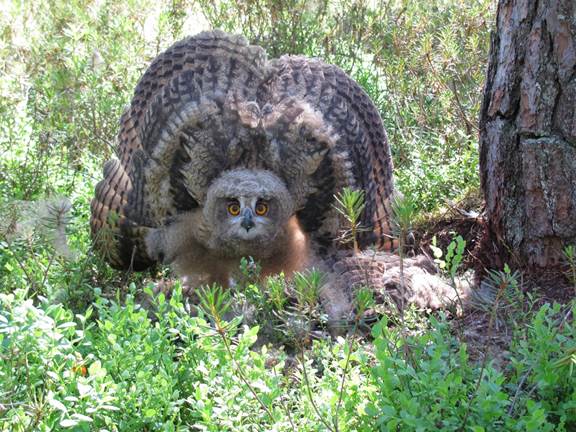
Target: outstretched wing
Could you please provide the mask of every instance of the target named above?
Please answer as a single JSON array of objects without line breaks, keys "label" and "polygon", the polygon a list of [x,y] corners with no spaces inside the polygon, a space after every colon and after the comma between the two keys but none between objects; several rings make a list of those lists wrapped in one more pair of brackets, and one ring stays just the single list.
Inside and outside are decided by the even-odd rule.
[{"label": "outstretched wing", "polygon": [[[310,233],[321,253],[327,250],[339,236],[340,226],[337,221],[337,213],[334,209],[334,195],[344,187],[365,191],[366,205],[362,221],[364,231],[360,234],[359,243],[362,248],[374,243],[379,249],[394,250],[395,244],[390,235],[391,202],[394,192],[392,159],[390,149],[380,115],[369,97],[360,86],[338,67],[326,64],[320,60],[297,56],[284,56],[271,62],[274,71],[269,81],[264,85],[267,102],[274,106],[296,104],[308,111],[309,121],[301,120],[304,124],[297,132],[298,137],[291,136],[293,149],[284,156],[284,169],[302,164],[302,159],[317,159],[315,170],[305,179],[307,194],[298,215],[305,231]],[[289,172],[285,177],[292,177]]]},{"label": "outstretched wing", "polygon": [[297,215],[320,253],[326,254],[340,234],[339,217],[333,206],[335,194],[345,186],[365,191],[366,206],[362,222],[364,229],[359,240],[362,247],[375,243],[381,249],[392,249],[394,245],[390,238],[390,201],[393,194],[392,165],[389,147],[379,114],[367,95],[354,81],[338,68],[314,59],[287,56],[268,62],[263,48],[249,45],[243,37],[215,31],[205,32],[177,43],[156,58],[139,82],[130,106],[121,119],[117,157],[105,165],[104,178],[97,186],[92,205],[91,229],[97,246],[115,268],[142,270],[154,263],[148,255],[143,241],[150,230],[169,222],[173,216],[202,206],[208,186],[223,171],[238,167],[270,170],[285,180],[298,209]]},{"label": "outstretched wing", "polygon": [[118,139],[117,158],[106,163],[104,170],[104,179],[97,185],[95,197],[92,202],[91,230],[98,249],[104,252],[110,264],[116,268],[142,270],[153,264],[153,260],[147,255],[143,240],[147,232],[175,214],[196,208],[209,182],[231,162],[222,155],[244,154],[242,143],[251,142],[250,131],[242,127],[243,123],[252,121],[249,114],[258,89],[267,72],[265,51],[259,47],[249,45],[243,37],[212,30],[178,42],[155,59],[138,83],[130,106],[122,116]]}]

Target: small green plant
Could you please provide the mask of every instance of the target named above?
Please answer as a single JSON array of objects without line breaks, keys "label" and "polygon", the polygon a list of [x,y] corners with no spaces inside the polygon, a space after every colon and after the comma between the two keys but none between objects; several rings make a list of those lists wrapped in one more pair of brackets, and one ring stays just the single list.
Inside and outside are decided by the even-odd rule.
[{"label": "small green plant", "polygon": [[437,245],[437,240],[435,235],[432,239],[431,247],[435,262],[441,270],[446,271],[450,278],[451,285],[454,289],[461,309],[464,310],[464,305],[457,285],[457,274],[463,259],[466,243],[462,236],[456,235],[448,246],[444,258],[443,257],[444,253]]},{"label": "small green plant", "polygon": [[404,333],[405,327],[405,306],[404,302],[406,289],[404,270],[404,262],[406,250],[406,239],[411,229],[415,213],[415,209],[413,201],[408,196],[398,195],[392,200],[392,216],[393,234],[398,240],[398,253],[400,260],[400,293],[401,303],[399,309],[402,326]]},{"label": "small green plant", "polygon": [[573,285],[575,294],[576,294],[576,249],[573,245],[569,245],[564,248],[563,253],[569,267],[569,277]]},{"label": "small green plant", "polygon": [[[488,335],[487,339],[491,340],[494,329],[498,321],[498,312],[502,309],[502,305],[506,300],[506,293],[517,286],[516,275],[512,275],[507,265],[503,272],[491,272],[490,276],[495,288],[495,294],[494,299],[488,311],[489,317],[487,333]],[[474,391],[471,396],[472,400],[478,396],[481,384],[488,365],[488,356],[486,352],[483,357],[480,369],[480,373],[477,379]],[[461,429],[464,429],[467,425],[468,420],[471,414],[471,404],[468,404],[461,425]]]},{"label": "small green plant", "polygon": [[[202,309],[213,321],[215,326],[216,332],[221,338],[231,361],[234,362],[235,368],[240,378],[250,391],[273,423],[275,419],[273,414],[269,407],[264,402],[248,380],[240,364],[236,362],[228,336],[229,326],[234,323],[226,323],[222,318],[229,309],[232,301],[229,292],[224,290],[218,286],[214,285],[211,287],[204,287],[199,294]],[[252,333],[255,335],[257,328]]]},{"label": "small green plant", "polygon": [[311,269],[304,272],[295,272],[293,276],[293,290],[298,304],[298,308],[303,311],[313,311],[318,306],[320,291],[324,278],[323,274],[318,269]]},{"label": "small green plant", "polygon": [[287,292],[287,286],[285,277],[283,273],[268,277],[265,282],[265,286],[271,306],[278,311],[284,310],[285,306],[287,305],[288,299],[286,292]]},{"label": "small green plant", "polygon": [[346,358],[343,367],[339,394],[338,395],[338,400],[334,412],[334,418],[333,422],[334,426],[334,430],[338,431],[339,429],[338,415],[343,401],[345,385],[351,358],[354,346],[354,337],[364,314],[367,310],[375,304],[373,291],[365,287],[363,287],[357,290],[355,300],[355,308],[356,312],[353,332],[352,333],[352,337],[347,341],[346,350]]},{"label": "small green plant", "polygon": [[200,301],[200,307],[207,316],[213,319],[214,323],[218,332],[224,331],[226,326],[222,318],[230,309],[232,302],[230,291],[224,289],[218,285],[214,284],[215,285],[201,287],[198,291],[198,297]]},{"label": "small green plant", "polygon": [[239,269],[241,278],[238,282],[241,287],[243,287],[249,284],[254,284],[258,282],[261,274],[261,265],[251,257],[241,257]]},{"label": "small green plant", "polygon": [[247,258],[243,257],[240,262],[239,271],[233,291],[235,295],[236,306],[240,306],[246,312],[248,312],[247,308],[252,308],[256,314],[255,319],[262,318],[271,311],[271,305],[269,301],[268,294],[261,286],[261,265],[251,257]]},{"label": "small green plant", "polygon": [[444,257],[443,258],[444,253],[437,245],[437,240],[435,236],[432,239],[431,248],[436,262],[441,270],[445,270],[448,274],[453,282],[454,282],[457,273],[463,259],[466,243],[462,236],[458,235],[452,238],[453,239],[448,246]]},{"label": "small green plant", "polygon": [[416,208],[413,199],[408,196],[402,195],[398,195],[393,198],[392,203],[392,210],[393,216],[392,218],[394,233],[403,244],[407,235],[410,231],[416,214]]},{"label": "small green plant", "polygon": [[336,201],[335,207],[338,212],[343,216],[348,226],[342,233],[341,240],[344,243],[352,243],[354,252],[355,254],[359,253],[358,239],[358,235],[363,229],[360,222],[362,214],[365,208],[364,195],[364,191],[354,190],[347,187],[334,197]]},{"label": "small green plant", "polygon": [[573,376],[574,368],[576,365],[576,346],[573,346],[566,349],[566,350],[555,363],[552,365],[557,368],[568,368],[568,372],[569,376]]},{"label": "small green plant", "polygon": [[488,277],[484,279],[480,286],[472,290],[469,300],[470,304],[475,307],[488,313],[494,314],[494,325],[497,327],[506,321],[518,326],[524,320],[524,316],[528,313],[535,301],[523,292],[521,286],[521,273],[518,271],[512,271],[508,265],[505,265],[503,270],[492,270],[488,272]]}]

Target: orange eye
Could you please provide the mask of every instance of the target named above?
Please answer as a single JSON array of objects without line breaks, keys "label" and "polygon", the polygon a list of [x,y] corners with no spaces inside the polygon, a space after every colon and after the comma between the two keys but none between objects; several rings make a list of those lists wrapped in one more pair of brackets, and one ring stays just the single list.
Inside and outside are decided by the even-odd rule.
[{"label": "orange eye", "polygon": [[255,213],[259,216],[263,216],[267,214],[269,209],[267,204],[263,202],[258,202],[255,208]]},{"label": "orange eye", "polygon": [[227,209],[230,215],[234,216],[238,216],[240,213],[241,208],[238,202],[231,202],[230,204],[229,202]]}]

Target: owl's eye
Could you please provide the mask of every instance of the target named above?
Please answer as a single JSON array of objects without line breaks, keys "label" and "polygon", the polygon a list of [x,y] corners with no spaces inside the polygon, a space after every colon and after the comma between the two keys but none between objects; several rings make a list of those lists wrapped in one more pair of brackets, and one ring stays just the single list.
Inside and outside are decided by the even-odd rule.
[{"label": "owl's eye", "polygon": [[240,213],[241,209],[240,205],[237,201],[233,201],[229,203],[228,204],[227,209],[230,215],[234,216],[238,216]]},{"label": "owl's eye", "polygon": [[255,213],[259,216],[263,216],[267,214],[269,209],[267,203],[261,201],[257,203],[255,209]]}]

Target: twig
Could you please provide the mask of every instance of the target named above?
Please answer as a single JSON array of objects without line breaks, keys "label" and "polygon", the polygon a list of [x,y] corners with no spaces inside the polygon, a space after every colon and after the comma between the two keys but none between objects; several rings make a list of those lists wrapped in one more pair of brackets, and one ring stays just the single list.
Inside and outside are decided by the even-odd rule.
[{"label": "twig", "polygon": [[225,334],[225,329],[218,325],[217,332],[221,337],[225,346],[227,352],[235,366],[235,372],[249,389],[253,395],[270,418],[270,419],[274,425],[275,420],[273,415],[269,409],[264,403],[253,388],[244,375],[240,366],[235,359],[231,350],[229,342]]},{"label": "twig", "polygon": [[333,429],[327,421],[323,417],[314,401],[311,391],[311,386],[309,381],[305,363],[303,347],[302,347],[299,353],[299,359],[302,365],[302,369],[308,397],[311,404],[319,420],[325,425],[327,429],[333,432],[338,432],[338,429]]},{"label": "twig", "polygon": [[[292,430],[296,431],[297,430],[292,418],[292,417],[287,405],[286,405],[284,401],[280,396],[280,403],[289,421],[292,428]],[[273,371],[276,377],[279,377],[275,368],[273,368]]]},{"label": "twig", "polygon": [[533,367],[531,366],[525,373],[522,377],[519,383],[513,399],[509,409],[508,411],[508,415],[511,416],[513,415],[514,409],[521,390],[526,380],[532,371]]},{"label": "twig", "polygon": [[[334,426],[336,431],[338,431],[338,415],[341,405],[343,398],[344,387],[350,361],[351,355],[354,345],[354,339],[351,339],[343,370],[338,399],[334,416]],[[356,334],[357,328],[358,328],[359,316],[357,316],[354,328],[352,334],[353,338]]]},{"label": "twig", "polygon": [[44,286],[47,280],[49,271],[53,263],[56,256],[56,253],[52,253],[50,257],[49,261],[44,271],[43,276],[41,283],[41,287],[45,287]]},{"label": "twig", "polygon": [[[469,401],[465,415],[459,429],[460,431],[464,431],[471,409],[472,403],[477,396],[479,388],[483,379],[488,360],[488,350],[483,358],[480,374],[476,383],[474,391]],[[502,282],[500,284],[498,292],[496,296],[488,324],[488,328],[487,339],[490,340],[492,339],[493,327],[496,316],[497,309],[499,305],[500,300],[504,292],[506,287],[508,286],[508,282]]]}]

